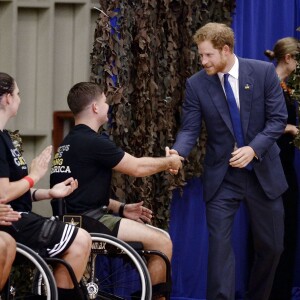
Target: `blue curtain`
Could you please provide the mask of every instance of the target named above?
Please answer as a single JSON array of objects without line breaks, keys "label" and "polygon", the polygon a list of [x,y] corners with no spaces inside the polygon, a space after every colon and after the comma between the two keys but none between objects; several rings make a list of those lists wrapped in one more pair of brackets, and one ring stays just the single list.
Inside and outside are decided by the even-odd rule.
[{"label": "blue curtain", "polygon": [[[190,180],[183,190],[182,195],[179,190],[174,192],[171,209],[170,233],[173,243],[172,275],[173,279],[173,286],[172,299],[205,299],[207,259],[207,232],[205,214],[205,207],[202,194],[202,184],[201,179],[195,178]],[[264,60],[268,60],[264,55],[265,49],[271,49],[276,41],[282,37],[291,36],[300,39],[300,32],[295,31],[300,25],[300,0],[237,0],[237,5],[232,25],[236,38],[235,52],[238,56]],[[242,205],[236,216],[233,235],[233,243],[236,256],[236,299],[242,299],[245,292],[249,270],[248,261],[248,220],[246,208]],[[300,299],[300,292],[297,288],[300,284],[300,237],[297,242],[299,250],[295,270],[295,286],[293,300]],[[295,163],[300,170],[300,155],[298,150]]]},{"label": "blue curtain", "polygon": [[272,0],[237,0],[237,5],[232,26],[235,33],[236,40],[235,53],[239,56],[256,59],[267,60],[264,54],[265,49],[271,49],[276,41],[281,38],[289,36],[293,37],[300,38],[300,32],[295,30],[300,26],[300,0],[286,0],[282,1]]},{"label": "blue curtain", "polygon": [[[205,212],[205,205],[202,194],[202,182],[201,178],[194,178],[189,180],[182,193],[178,189],[174,192],[172,201],[171,212],[170,234],[173,242],[172,277],[172,284],[173,288],[172,295],[172,299],[205,299],[206,291],[206,272],[207,268],[208,236]],[[249,240],[246,233],[248,228],[248,216],[245,207],[242,205],[236,216],[234,225],[233,236],[234,249],[236,256],[236,299],[241,299],[246,287],[248,272],[248,246]]]}]

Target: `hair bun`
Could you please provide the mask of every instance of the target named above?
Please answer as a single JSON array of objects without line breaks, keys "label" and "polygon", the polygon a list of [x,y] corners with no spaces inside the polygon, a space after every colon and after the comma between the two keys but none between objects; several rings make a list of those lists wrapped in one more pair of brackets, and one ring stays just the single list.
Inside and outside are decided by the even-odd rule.
[{"label": "hair bun", "polygon": [[264,54],[271,60],[273,60],[275,55],[274,56],[274,52],[271,50],[265,50]]}]

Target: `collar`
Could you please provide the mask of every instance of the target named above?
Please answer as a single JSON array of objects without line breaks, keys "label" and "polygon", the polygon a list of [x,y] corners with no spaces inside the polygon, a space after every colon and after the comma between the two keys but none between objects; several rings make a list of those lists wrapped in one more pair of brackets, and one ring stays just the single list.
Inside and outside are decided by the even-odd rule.
[{"label": "collar", "polygon": [[[228,74],[230,75],[237,80],[238,80],[239,76],[239,62],[235,54],[234,55],[235,61],[233,67],[229,70]],[[223,77],[225,73],[219,72],[218,71],[218,75],[222,83]]]}]

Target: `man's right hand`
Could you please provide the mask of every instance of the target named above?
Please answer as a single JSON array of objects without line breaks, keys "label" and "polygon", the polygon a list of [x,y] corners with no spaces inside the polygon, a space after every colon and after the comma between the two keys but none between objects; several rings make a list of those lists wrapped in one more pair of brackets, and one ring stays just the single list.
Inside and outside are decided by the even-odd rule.
[{"label": "man's right hand", "polygon": [[182,162],[184,159],[183,157],[179,156],[178,152],[174,149],[169,149],[169,147],[166,147],[165,149],[166,153],[166,157],[172,156],[170,157],[176,158],[176,159],[169,170],[170,173],[174,175],[178,174],[178,171],[181,167],[182,169]]}]

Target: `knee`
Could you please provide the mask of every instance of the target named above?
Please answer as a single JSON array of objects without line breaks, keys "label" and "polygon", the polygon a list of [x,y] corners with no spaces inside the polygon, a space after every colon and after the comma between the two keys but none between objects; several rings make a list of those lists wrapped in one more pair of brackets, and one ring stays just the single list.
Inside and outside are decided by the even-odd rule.
[{"label": "knee", "polygon": [[7,244],[2,238],[1,236],[0,239],[0,266],[3,267],[2,264],[4,264],[6,260],[8,252],[7,245]]},{"label": "knee", "polygon": [[165,236],[164,237],[162,240],[162,244],[163,243],[165,250],[165,254],[169,257],[167,258],[171,259],[173,250],[173,245],[172,241],[169,237]]},{"label": "knee", "polygon": [[283,245],[266,244],[262,249],[258,250],[258,255],[262,257],[264,257],[264,259],[275,262],[279,261],[281,255],[284,249]]},{"label": "knee", "polygon": [[168,258],[169,259],[171,259],[172,256],[173,246],[171,239],[166,235],[159,232],[158,232],[152,240],[154,242],[150,245],[149,246],[149,250],[157,250],[165,254]]},{"label": "knee", "polygon": [[8,234],[4,232],[1,232],[0,241],[0,248],[2,249],[1,252],[3,253],[7,253],[9,256],[14,258],[16,251],[16,241]]},{"label": "knee", "polygon": [[81,257],[84,253],[87,258],[90,254],[92,243],[91,237],[89,233],[86,231],[80,228],[79,229],[75,239],[73,243],[74,247],[71,248],[76,249],[77,252]]}]

